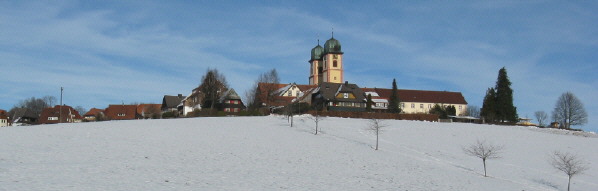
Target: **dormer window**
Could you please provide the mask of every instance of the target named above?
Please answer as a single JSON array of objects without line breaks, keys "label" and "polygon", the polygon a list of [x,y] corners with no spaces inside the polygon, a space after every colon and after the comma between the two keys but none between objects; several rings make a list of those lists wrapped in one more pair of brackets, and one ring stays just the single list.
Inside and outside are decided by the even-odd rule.
[{"label": "dormer window", "polygon": [[348,93],[343,93],[343,98],[349,98],[349,97]]}]

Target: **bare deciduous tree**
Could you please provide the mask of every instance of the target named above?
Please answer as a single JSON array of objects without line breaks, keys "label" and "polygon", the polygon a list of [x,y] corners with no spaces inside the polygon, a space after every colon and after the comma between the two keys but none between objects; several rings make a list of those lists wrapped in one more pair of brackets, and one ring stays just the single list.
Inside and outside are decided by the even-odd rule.
[{"label": "bare deciduous tree", "polygon": [[538,123],[539,126],[543,127],[547,124],[545,124],[547,118],[548,118],[547,114],[543,111],[536,111],[534,114]]},{"label": "bare deciduous tree", "polygon": [[589,168],[586,163],[579,159],[580,158],[576,155],[568,153],[563,153],[556,151],[555,151],[550,161],[553,167],[563,172],[568,175],[568,184],[567,189],[568,191],[570,190],[570,186],[571,178],[576,175],[580,174],[589,169]]},{"label": "bare deciduous tree", "polygon": [[479,118],[480,116],[480,108],[478,106],[472,105],[468,105],[467,108],[466,112],[468,116]]},{"label": "bare deciduous tree", "polygon": [[217,69],[208,69],[206,73],[202,78],[202,82],[198,88],[203,94],[203,101],[205,106],[209,105],[213,113],[215,104],[218,100],[228,89],[228,85],[224,76],[224,75],[220,74]]},{"label": "bare deciduous tree", "polygon": [[315,133],[313,134],[317,135],[319,131],[319,130],[318,126],[321,121],[325,119],[320,115],[318,110],[315,110],[315,114],[309,117],[308,118],[315,122]]},{"label": "bare deciduous tree", "polygon": [[381,129],[387,126],[383,124],[383,120],[381,119],[377,119],[373,118],[369,120],[369,127],[368,129],[374,133],[375,133],[376,137],[376,143],[375,150],[378,150],[379,140],[379,135],[382,131]]},{"label": "bare deciduous tree", "polygon": [[74,109],[82,116],[83,115],[86,113],[87,113],[87,111],[84,107],[80,106],[76,106]]},{"label": "bare deciduous tree", "polygon": [[501,151],[505,148],[502,146],[487,143],[484,141],[477,140],[476,143],[473,144],[467,147],[464,147],[463,150],[466,154],[482,159],[483,164],[484,168],[484,176],[487,177],[486,164],[486,160],[500,158]]},{"label": "bare deciduous tree", "polygon": [[271,94],[278,89],[278,84],[280,83],[280,79],[276,70],[277,69],[273,69],[260,75],[253,86],[253,87],[246,91],[245,94],[249,109],[254,110],[262,106],[263,102],[267,104],[271,102],[275,96]]},{"label": "bare deciduous tree", "polygon": [[584,107],[582,103],[574,94],[570,92],[566,92],[561,95],[556,103],[555,107],[552,113],[552,117],[554,121],[561,122],[563,126],[567,129],[569,129],[571,125],[582,125],[587,123],[587,114]]}]

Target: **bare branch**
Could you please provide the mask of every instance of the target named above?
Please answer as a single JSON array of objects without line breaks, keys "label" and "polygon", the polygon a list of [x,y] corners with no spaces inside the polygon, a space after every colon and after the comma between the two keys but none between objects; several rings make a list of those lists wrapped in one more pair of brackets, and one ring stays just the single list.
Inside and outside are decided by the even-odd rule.
[{"label": "bare branch", "polygon": [[484,167],[484,176],[488,176],[486,174],[486,160],[489,159],[494,159],[501,158],[500,154],[504,148],[503,146],[491,144],[487,143],[484,141],[477,140],[476,143],[473,144],[467,147],[464,147],[463,150],[466,154],[482,159]]}]

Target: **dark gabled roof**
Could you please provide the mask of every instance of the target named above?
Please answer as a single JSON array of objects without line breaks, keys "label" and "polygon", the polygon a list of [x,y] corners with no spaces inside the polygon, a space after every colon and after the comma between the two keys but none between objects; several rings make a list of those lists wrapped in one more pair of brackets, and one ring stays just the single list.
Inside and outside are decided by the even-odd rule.
[{"label": "dark gabled roof", "polygon": [[163,110],[165,108],[177,108],[177,107],[181,102],[182,100],[186,98],[186,96],[182,96],[180,93],[178,96],[175,96],[165,95],[163,99],[162,106]]},{"label": "dark gabled roof", "polygon": [[220,100],[222,101],[225,100],[241,100],[241,98],[232,87],[231,89],[230,89],[222,96]]},{"label": "dark gabled roof", "polygon": [[[342,83],[336,83],[324,82],[320,84],[319,89],[319,93],[325,100],[348,101],[357,102],[361,102],[365,100],[364,94],[362,90],[355,84],[349,84],[348,82]],[[336,96],[340,93],[351,93],[356,97],[354,98],[336,98]]]},{"label": "dark gabled roof", "polygon": [[[436,91],[420,90],[414,90],[398,89],[397,93],[401,102],[413,102],[434,103],[457,104],[467,104],[467,103],[461,92]],[[392,89],[374,88],[363,88],[362,90],[365,92],[374,92],[378,93],[380,99],[387,99],[390,97]]]}]

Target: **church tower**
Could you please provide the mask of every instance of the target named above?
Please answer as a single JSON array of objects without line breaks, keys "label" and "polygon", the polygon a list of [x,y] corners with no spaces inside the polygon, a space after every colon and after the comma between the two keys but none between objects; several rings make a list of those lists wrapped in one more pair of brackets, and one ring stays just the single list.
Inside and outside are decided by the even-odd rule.
[{"label": "church tower", "polygon": [[342,83],[344,79],[343,64],[343,53],[341,50],[341,45],[339,41],[334,38],[332,32],[332,37],[324,43],[324,47],[320,47],[318,39],[318,45],[312,49],[311,58],[309,62],[311,66],[310,75],[309,79],[310,85],[317,85],[323,82]]},{"label": "church tower", "polygon": [[319,38],[318,41],[318,45],[311,50],[311,58],[309,61],[310,65],[310,69],[309,84],[312,85],[317,85],[321,83],[322,81],[322,73],[323,69],[322,62],[322,55],[324,50],[322,46],[320,46],[319,42]]}]

